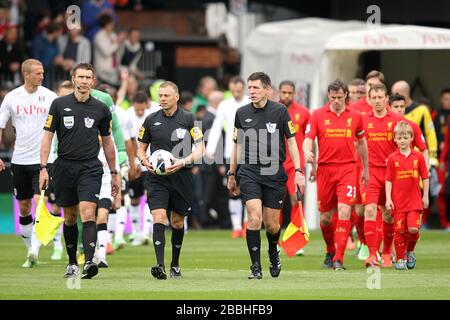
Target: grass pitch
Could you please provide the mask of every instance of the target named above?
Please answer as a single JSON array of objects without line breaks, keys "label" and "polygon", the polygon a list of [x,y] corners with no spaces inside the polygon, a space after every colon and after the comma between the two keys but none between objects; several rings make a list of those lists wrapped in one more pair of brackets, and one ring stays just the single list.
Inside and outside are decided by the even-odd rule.
[{"label": "grass pitch", "polygon": [[[189,231],[184,240],[180,263],[184,279],[176,280],[170,279],[163,281],[154,279],[150,274],[150,267],[156,263],[152,246],[128,247],[107,257],[110,269],[100,269],[98,275],[90,280],[81,280],[79,289],[68,289],[67,282],[63,277],[67,260],[51,261],[52,244],[41,248],[38,267],[24,270],[21,266],[25,260],[26,252],[23,242],[19,236],[7,235],[0,235],[0,299],[134,299],[207,300],[224,299],[241,300],[258,299],[262,300],[339,299],[450,299],[450,233],[442,231],[424,231],[416,249],[417,265],[415,270],[399,271],[392,269],[381,269],[380,282],[376,282],[363,266],[362,262],[356,259],[353,251],[347,251],[345,263],[347,271],[337,272],[322,269],[324,254],[324,245],[320,232],[311,232],[312,240],[305,249],[305,256],[289,258],[282,252],[282,271],[279,278],[271,278],[268,270],[267,239],[261,231],[262,248],[263,280],[247,280],[250,263],[245,240],[241,239],[231,240],[229,231]],[[170,232],[166,232],[166,265],[170,264],[171,255]],[[368,282],[375,286],[379,283],[380,289],[367,289]]]}]

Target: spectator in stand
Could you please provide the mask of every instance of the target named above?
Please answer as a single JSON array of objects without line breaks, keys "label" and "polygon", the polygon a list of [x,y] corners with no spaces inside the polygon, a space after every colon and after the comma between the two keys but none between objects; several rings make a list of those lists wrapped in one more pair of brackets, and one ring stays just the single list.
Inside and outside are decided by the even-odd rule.
[{"label": "spectator in stand", "polygon": [[97,32],[102,28],[101,23],[101,17],[106,14],[110,16],[114,22],[117,22],[118,20],[114,10],[113,5],[106,0],[91,0],[84,3],[81,9],[81,18],[84,31],[86,36],[92,43],[94,40]]},{"label": "spectator in stand", "polygon": [[[117,99],[116,104],[122,108],[122,109],[127,110],[132,104],[134,97],[138,91],[147,91],[143,88],[140,88],[139,83],[134,75],[129,73],[127,69],[122,69],[120,73],[120,86],[117,92]],[[150,109],[153,110],[159,109],[159,104],[151,100]]]},{"label": "spectator in stand", "polygon": [[126,68],[137,77],[141,79],[143,78],[142,74],[139,71],[137,65],[142,56],[143,49],[140,42],[140,32],[138,28],[133,27],[128,30],[127,37],[119,50],[120,63],[121,67]]},{"label": "spectator in stand", "polygon": [[197,93],[194,99],[192,111],[195,115],[196,114],[197,108],[199,105],[205,105],[205,107],[208,103],[207,99],[210,93],[218,88],[216,80],[210,76],[205,76],[200,79]]},{"label": "spectator in stand", "polygon": [[118,36],[114,31],[114,21],[111,15],[101,15],[100,20],[101,30],[96,33],[94,41],[94,67],[97,73],[99,82],[103,82],[115,86],[119,86],[119,70],[118,49],[125,39],[126,34],[120,33]]},{"label": "spectator in stand", "polygon": [[5,32],[4,38],[0,42],[0,79],[9,81],[13,82],[16,75],[19,80],[20,78],[20,64],[25,60],[25,55],[24,48],[19,40],[18,33],[18,28],[14,26],[10,26]]},{"label": "spectator in stand", "polygon": [[6,30],[7,30],[10,24],[10,18],[9,11],[7,7],[0,3],[0,39],[2,39]]},{"label": "spectator in stand", "polygon": [[50,67],[54,66],[58,66],[62,65],[62,58],[59,54],[59,51],[57,43],[58,38],[62,35],[63,29],[61,25],[51,23],[47,28],[46,31],[40,34],[35,37],[32,43],[31,52],[31,57],[38,60],[42,62],[44,68],[48,71]]},{"label": "spectator in stand", "polygon": [[62,68],[66,71],[70,71],[75,65],[83,62],[87,63],[91,63],[91,45],[87,38],[82,35],[81,30],[82,29],[74,28],[69,30],[67,34],[65,34],[58,39],[59,52],[63,59],[62,64]]}]

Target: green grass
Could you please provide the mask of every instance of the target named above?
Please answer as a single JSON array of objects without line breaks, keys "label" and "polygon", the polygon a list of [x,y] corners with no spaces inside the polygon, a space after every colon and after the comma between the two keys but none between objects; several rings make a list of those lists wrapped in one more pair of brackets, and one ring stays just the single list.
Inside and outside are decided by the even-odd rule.
[{"label": "green grass", "polygon": [[[55,262],[50,260],[52,249],[51,245],[41,248],[38,267],[31,269],[22,269],[21,264],[25,261],[26,250],[20,237],[11,235],[0,235],[0,299],[169,299],[173,300],[192,299],[237,299],[241,300],[258,299],[267,300],[288,299],[450,299],[450,233],[437,231],[424,231],[416,249],[418,262],[415,270],[401,271],[381,269],[381,289],[368,290],[367,285],[368,273],[360,261],[355,258],[354,251],[347,252],[345,264],[348,271],[338,272],[322,269],[324,244],[320,232],[312,232],[312,241],[306,248],[306,256],[289,258],[282,253],[282,271],[279,278],[271,278],[268,270],[267,241],[262,231],[262,246],[263,280],[247,280],[250,264],[245,239],[230,240],[229,231],[190,231],[185,238],[180,262],[184,277],[180,280],[156,280],[150,276],[150,267],[155,264],[153,246],[129,247],[108,257],[110,269],[102,269],[94,279],[81,281],[81,290],[69,290],[63,277],[66,261]],[[166,232],[166,262],[170,264],[170,232]]]}]

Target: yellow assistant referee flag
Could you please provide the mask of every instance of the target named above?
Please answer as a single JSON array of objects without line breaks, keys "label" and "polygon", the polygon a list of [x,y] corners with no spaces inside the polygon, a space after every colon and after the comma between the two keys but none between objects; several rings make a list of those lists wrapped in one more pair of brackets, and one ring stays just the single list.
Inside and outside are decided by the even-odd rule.
[{"label": "yellow assistant referee flag", "polygon": [[38,204],[36,208],[36,216],[35,223],[36,235],[38,239],[42,244],[47,245],[55,236],[59,228],[64,220],[63,218],[54,216],[50,214],[45,204],[44,197],[45,190],[42,189]]}]

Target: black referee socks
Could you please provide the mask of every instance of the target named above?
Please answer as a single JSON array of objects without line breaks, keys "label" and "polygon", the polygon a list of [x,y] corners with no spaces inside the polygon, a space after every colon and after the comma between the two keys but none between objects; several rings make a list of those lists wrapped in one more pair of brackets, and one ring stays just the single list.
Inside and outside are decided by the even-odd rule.
[{"label": "black referee socks", "polygon": [[70,226],[69,226],[64,223],[63,230],[67,253],[69,258],[69,264],[77,264],[77,260],[76,256],[78,239],[78,227],[76,223],[74,225]]},{"label": "black referee socks", "polygon": [[83,222],[83,231],[82,233],[83,245],[85,256],[85,262],[90,261],[92,262],[94,256],[96,244],[97,242],[97,229],[95,221],[86,221],[88,222]]},{"label": "black referee socks", "polygon": [[172,236],[171,240],[172,244],[172,258],[171,267],[175,266],[176,267],[180,266],[179,265],[179,258],[183,241],[184,235],[184,227],[180,229],[176,229],[172,228]]},{"label": "black referee socks", "polygon": [[155,223],[153,226],[153,239],[154,249],[156,254],[157,262],[158,265],[164,265],[164,258],[165,236],[164,232],[165,228],[165,225],[160,223]]},{"label": "black referee socks", "polygon": [[277,233],[273,234],[270,234],[270,233],[266,231],[266,235],[268,240],[268,244],[269,252],[271,253],[275,253],[277,250],[277,246],[279,238],[280,238],[281,228],[280,228]]},{"label": "black referee socks", "polygon": [[251,230],[247,229],[246,232],[246,237],[248,249],[251,258],[252,264],[258,263],[261,267],[260,254],[260,249],[261,243],[260,230]]}]

